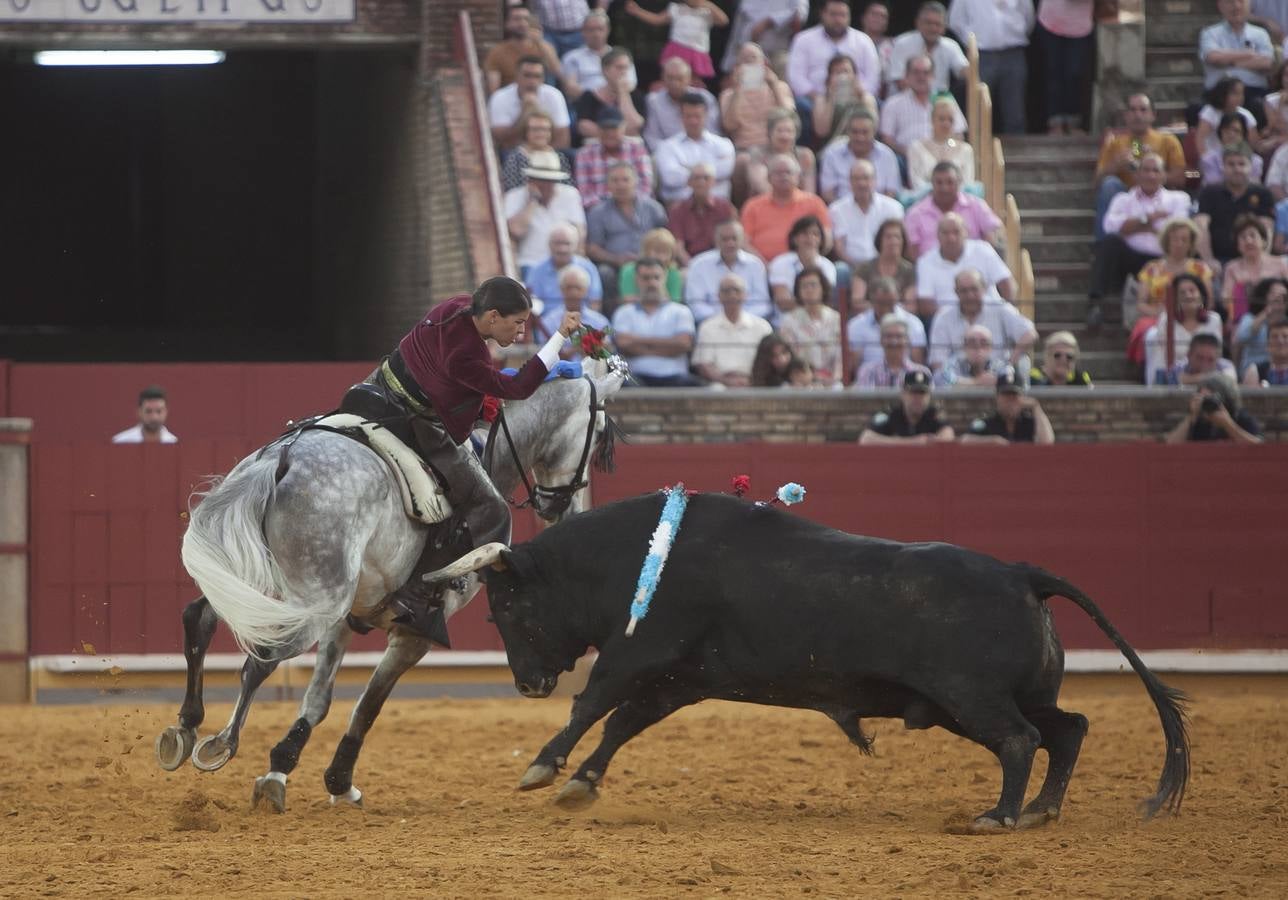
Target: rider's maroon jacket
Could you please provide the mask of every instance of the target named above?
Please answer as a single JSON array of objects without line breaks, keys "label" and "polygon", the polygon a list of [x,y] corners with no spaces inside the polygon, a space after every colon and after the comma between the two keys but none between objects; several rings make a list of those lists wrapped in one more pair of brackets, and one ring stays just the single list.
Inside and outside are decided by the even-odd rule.
[{"label": "rider's maroon jacket", "polygon": [[433,308],[399,343],[399,352],[408,371],[428,398],[449,435],[459,444],[466,440],[478,417],[485,394],[504,399],[524,399],[534,393],[549,372],[538,356],[531,357],[514,376],[502,374],[493,365],[486,341],[479,334],[471,315],[471,296],[462,294],[455,296]]}]

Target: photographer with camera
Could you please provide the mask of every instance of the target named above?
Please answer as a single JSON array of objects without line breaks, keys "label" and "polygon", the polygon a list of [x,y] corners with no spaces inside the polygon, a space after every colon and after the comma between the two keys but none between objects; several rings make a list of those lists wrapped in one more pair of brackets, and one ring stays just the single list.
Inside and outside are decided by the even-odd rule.
[{"label": "photographer with camera", "polygon": [[1191,399],[1187,416],[1165,436],[1164,442],[1172,444],[1196,441],[1213,441],[1226,440],[1246,444],[1259,444],[1263,442],[1261,424],[1241,406],[1238,388],[1233,379],[1224,374],[1213,374],[1203,379]]}]

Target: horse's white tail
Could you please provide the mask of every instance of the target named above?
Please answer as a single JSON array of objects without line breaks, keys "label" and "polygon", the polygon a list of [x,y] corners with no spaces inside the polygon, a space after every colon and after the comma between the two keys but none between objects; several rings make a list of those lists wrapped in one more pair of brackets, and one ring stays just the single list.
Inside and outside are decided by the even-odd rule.
[{"label": "horse's white tail", "polygon": [[221,620],[230,628],[241,650],[258,658],[264,651],[294,643],[306,629],[317,625],[317,614],[290,602],[284,577],[267,544],[263,529],[264,514],[275,488],[278,459],[273,453],[261,459],[244,461],[225,478],[213,482],[210,491],[193,495],[204,498],[190,513],[190,522],[182,543],[182,562]]}]

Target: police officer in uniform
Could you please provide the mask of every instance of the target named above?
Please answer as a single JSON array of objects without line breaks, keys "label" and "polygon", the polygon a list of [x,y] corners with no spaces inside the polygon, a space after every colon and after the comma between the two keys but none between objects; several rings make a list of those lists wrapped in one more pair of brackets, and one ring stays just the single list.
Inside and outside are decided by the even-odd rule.
[{"label": "police officer in uniform", "polygon": [[1048,418],[1036,400],[1027,395],[1024,381],[1010,365],[998,371],[996,385],[996,410],[991,416],[973,419],[968,432],[962,439],[962,443],[1025,443],[1054,444],[1054,433]]},{"label": "police officer in uniform", "polygon": [[859,438],[859,444],[927,444],[939,441],[952,441],[956,438],[952,427],[947,424],[938,408],[931,400],[931,378],[923,368],[907,371],[904,377],[899,400],[873,416]]}]

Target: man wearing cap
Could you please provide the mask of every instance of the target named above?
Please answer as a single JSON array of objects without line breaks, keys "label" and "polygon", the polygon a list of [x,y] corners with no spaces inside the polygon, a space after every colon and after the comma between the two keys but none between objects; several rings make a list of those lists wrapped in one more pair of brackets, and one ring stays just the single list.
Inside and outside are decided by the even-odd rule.
[{"label": "man wearing cap", "polygon": [[555,151],[532,152],[529,166],[522,171],[528,184],[507,191],[502,200],[509,233],[515,245],[516,259],[523,277],[527,277],[528,271],[546,258],[552,229],[559,224],[568,223],[576,228],[580,237],[585,231],[587,222],[580,196],[576,188],[563,183],[566,177]]},{"label": "man wearing cap", "polygon": [[488,116],[494,143],[500,152],[519,146],[523,139],[523,111],[530,103],[550,114],[554,127],[552,145],[558,149],[570,146],[570,115],[562,93],[544,82],[546,67],[538,57],[525,57],[519,62],[516,80],[492,94],[488,100]]},{"label": "man wearing cap", "polygon": [[575,166],[576,184],[582,196],[583,205],[589,209],[608,196],[607,173],[611,164],[618,161],[628,162],[634,168],[637,178],[637,193],[650,198],[653,193],[653,163],[642,138],[626,134],[621,111],[613,107],[607,107],[600,111],[596,119],[599,129],[599,140],[589,142],[578,151]]},{"label": "man wearing cap", "polygon": [[873,416],[859,437],[859,444],[889,444],[910,445],[952,441],[956,438],[952,427],[945,422],[939,409],[931,400],[931,379],[925,371],[919,368],[904,374],[899,400]]},{"label": "man wearing cap", "polygon": [[1028,395],[1024,382],[1013,367],[1005,366],[996,375],[996,410],[991,416],[973,419],[967,433],[961,437],[962,443],[985,443],[998,444],[1021,443],[1052,444],[1056,440],[1049,420],[1036,399]]}]

